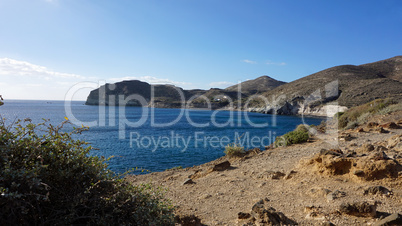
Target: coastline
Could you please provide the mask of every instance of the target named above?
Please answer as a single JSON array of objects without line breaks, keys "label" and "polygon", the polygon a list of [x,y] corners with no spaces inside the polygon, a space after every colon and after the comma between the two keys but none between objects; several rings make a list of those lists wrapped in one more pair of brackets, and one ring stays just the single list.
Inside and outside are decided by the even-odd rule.
[{"label": "coastline", "polygon": [[[392,142],[396,139],[402,139],[402,112],[385,117],[379,117],[375,118],[380,124],[387,123],[387,117],[400,124],[400,129],[384,129],[389,132],[379,133],[365,125],[361,125],[358,129],[341,131],[334,136],[325,137],[306,143],[277,148],[259,152],[251,152],[246,156],[238,158],[229,158],[225,156],[207,163],[183,169],[175,169],[143,175],[130,175],[125,178],[133,184],[147,183],[167,188],[167,196],[176,208],[176,213],[179,217],[190,216],[206,225],[242,225],[247,221],[240,218],[240,213],[249,213],[255,203],[265,199],[270,201],[264,203],[282,214],[302,225],[319,224],[331,222],[337,225],[354,225],[373,224],[383,218],[402,209],[402,183],[402,169],[396,177],[386,173],[377,179],[369,180],[361,179],[350,171],[340,174],[333,174],[319,173],[309,161],[317,157],[323,150],[338,149],[345,153],[355,150],[357,151],[369,144],[375,147],[392,147],[386,142]],[[376,206],[376,216],[369,215],[366,217],[356,216],[339,212],[343,204],[367,201],[376,199],[384,204]],[[381,185],[392,191],[392,195],[388,196],[376,195],[363,195],[365,189],[377,185]],[[230,161],[230,167],[222,170],[211,170],[224,161]],[[388,157],[398,149],[392,148],[382,149]],[[355,161],[363,161],[366,157],[360,157],[343,157]],[[338,141],[338,145],[331,144],[335,136]],[[338,191],[345,195],[336,197]],[[343,137],[352,137],[351,141]],[[402,159],[398,159],[400,165]],[[328,194],[334,194],[334,198]]]}]

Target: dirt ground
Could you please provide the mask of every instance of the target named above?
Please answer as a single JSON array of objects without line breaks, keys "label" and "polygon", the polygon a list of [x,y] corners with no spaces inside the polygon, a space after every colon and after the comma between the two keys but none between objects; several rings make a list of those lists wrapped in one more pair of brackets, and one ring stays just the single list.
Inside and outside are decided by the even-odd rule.
[{"label": "dirt ground", "polygon": [[[182,216],[193,215],[200,219],[202,224],[209,225],[242,225],[251,221],[239,219],[239,213],[250,213],[253,206],[261,199],[269,206],[301,225],[322,225],[331,223],[337,225],[370,225],[393,213],[402,213],[402,170],[400,166],[402,159],[401,141],[402,136],[402,112],[397,112],[389,115],[372,118],[370,122],[377,122],[364,125],[356,129],[319,136],[307,143],[271,149],[260,152],[252,152],[247,156],[240,158],[230,158],[224,157],[205,164],[189,168],[172,170],[144,175],[130,176],[126,179],[135,184],[144,183],[149,183],[167,188],[166,197],[171,200],[176,209],[176,215]],[[375,214],[367,216],[345,212],[341,210],[341,205],[365,201],[376,207]],[[384,186],[388,191],[377,194],[373,194],[364,190],[372,186]],[[215,165],[229,160],[231,166],[223,169],[211,170]],[[400,128],[390,128],[381,125],[394,121]],[[331,149],[338,154],[332,152],[328,155],[322,151]]]}]

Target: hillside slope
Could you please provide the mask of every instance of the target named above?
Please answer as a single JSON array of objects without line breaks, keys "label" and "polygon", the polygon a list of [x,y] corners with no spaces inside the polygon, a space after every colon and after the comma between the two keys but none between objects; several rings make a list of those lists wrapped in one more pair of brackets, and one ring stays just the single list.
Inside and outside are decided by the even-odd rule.
[{"label": "hillside slope", "polygon": [[[111,84],[107,83],[99,88],[91,91],[86,102],[87,105],[118,105],[119,103],[126,106],[149,106],[152,97],[154,101],[154,105],[161,105],[161,107],[180,107],[182,100],[186,98],[185,96],[186,92],[182,88],[171,85],[151,85],[148,83],[137,80],[131,80],[129,81],[124,81]],[[123,101],[120,100],[121,97]]]},{"label": "hillside slope", "polygon": [[[198,108],[207,108],[211,107],[212,109],[223,108],[227,106],[231,102],[235,102],[239,97],[244,98],[254,94],[270,90],[285,83],[271,78],[267,76],[263,76],[256,79],[247,81],[225,89],[212,88],[208,90],[195,89],[193,90],[187,90],[171,85],[152,85],[148,83],[136,80],[123,81],[112,84],[106,84],[97,89],[93,90],[87,98],[86,105],[116,105],[120,104],[128,106],[148,106],[164,108],[181,108],[186,107],[184,102],[190,101],[187,107]],[[143,97],[142,101],[134,100],[120,101],[119,96],[125,99],[135,94]],[[241,93],[237,92],[238,86],[241,86]]]},{"label": "hillside slope", "polygon": [[334,108],[338,105],[346,107],[350,107],[363,104],[375,99],[389,97],[399,101],[402,99],[402,83],[400,79],[402,75],[402,56],[398,56],[389,59],[372,63],[357,66],[353,65],[345,65],[333,67],[313,74],[283,85],[264,93],[263,96],[269,100],[276,100],[271,101],[267,104],[261,101],[254,103],[243,110],[246,110],[267,113],[286,114],[290,115],[295,114],[308,114],[313,115],[325,114],[325,110],[336,112],[336,109],[326,109],[323,111],[322,109],[330,106],[334,106]]},{"label": "hillside slope", "polygon": [[279,81],[268,76],[264,75],[253,80],[248,80],[244,82],[231,86],[225,89],[227,91],[238,91],[240,85],[240,88],[241,92],[247,95],[251,95],[265,92],[273,89],[284,84],[286,84],[286,82]]},{"label": "hillside slope", "polygon": [[[171,85],[153,85],[136,80],[124,81],[113,84],[107,84],[91,92],[86,101],[86,105],[116,105],[120,104],[134,106],[146,106],[166,108],[182,108],[186,107],[253,111],[263,113],[293,115],[309,115],[330,116],[347,108],[363,104],[378,98],[391,98],[397,101],[402,101],[402,56],[397,56],[392,58],[372,63],[357,65],[345,65],[333,67],[310,75],[288,83],[282,82],[266,76],[262,76],[256,79],[243,82],[225,89],[213,88],[209,90],[187,90]],[[134,94],[141,96],[140,100],[127,100]],[[255,98],[254,94],[258,94],[260,98]],[[237,93],[240,86],[241,93]],[[124,101],[119,101],[120,96]],[[242,106],[240,110],[237,106]]]}]

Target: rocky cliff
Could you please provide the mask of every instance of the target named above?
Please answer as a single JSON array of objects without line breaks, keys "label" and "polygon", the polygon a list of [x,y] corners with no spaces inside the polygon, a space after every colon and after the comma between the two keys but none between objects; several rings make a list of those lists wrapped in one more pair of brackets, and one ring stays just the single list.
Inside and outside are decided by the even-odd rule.
[{"label": "rocky cliff", "polygon": [[343,111],[348,108],[366,103],[375,99],[384,98],[391,98],[397,101],[402,101],[402,56],[397,56],[392,58],[372,63],[360,65],[343,65],[330,68],[299,79],[289,83],[282,82],[266,76],[262,76],[256,79],[243,82],[237,85],[222,89],[213,88],[209,90],[187,90],[171,85],[153,85],[136,80],[124,81],[113,84],[107,84],[91,92],[87,99],[86,104],[91,105],[111,105],[142,106],[168,108],[199,108],[241,110],[271,114],[333,116],[337,111]]},{"label": "rocky cliff", "polygon": [[397,101],[402,101],[402,56],[398,56],[389,59],[372,63],[357,66],[353,65],[345,65],[333,67],[313,74],[275,88],[262,94],[261,98],[248,105],[243,106],[243,110],[265,113],[272,113],[290,115],[300,114],[311,115],[331,116],[338,111],[343,111],[347,108],[363,104],[375,99],[384,98],[391,98]]},{"label": "rocky cliff", "polygon": [[[246,98],[252,94],[261,93],[272,89],[285,83],[271,78],[267,76],[263,76],[253,80],[249,80],[243,83],[224,89],[212,88],[208,90],[195,89],[191,90],[187,90],[171,85],[152,85],[142,81],[134,80],[118,82],[113,84],[106,84],[92,91],[88,97],[86,103],[88,105],[108,105],[141,106],[167,108],[182,108],[186,107],[193,108],[209,108],[211,109],[226,108],[232,103],[237,102],[239,98]],[[241,87],[241,93],[238,92],[238,86]]]}]

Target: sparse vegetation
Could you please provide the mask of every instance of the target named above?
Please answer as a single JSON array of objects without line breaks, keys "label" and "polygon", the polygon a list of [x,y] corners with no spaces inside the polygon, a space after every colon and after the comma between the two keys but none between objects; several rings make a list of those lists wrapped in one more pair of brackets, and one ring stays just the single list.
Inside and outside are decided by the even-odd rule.
[{"label": "sparse vegetation", "polygon": [[298,125],[295,130],[287,133],[282,136],[276,138],[274,145],[275,147],[284,146],[288,146],[292,144],[304,143],[305,142],[309,139],[309,135],[308,128],[307,130],[308,125],[300,124],[302,125]]},{"label": "sparse vegetation", "polygon": [[402,111],[402,103],[400,103],[396,104],[390,105],[378,111],[379,116],[380,115],[383,115],[391,113],[397,111]]},{"label": "sparse vegetation", "polygon": [[237,143],[230,143],[232,144],[228,144],[225,148],[225,150],[224,152],[227,156],[232,157],[237,156],[241,156],[245,154],[246,153],[244,147]]},{"label": "sparse vegetation", "polygon": [[174,225],[173,207],[163,197],[163,189],[145,185],[135,186],[125,181],[122,175],[116,175],[108,169],[104,158],[88,155],[91,148],[84,142],[71,138],[87,129],[80,128],[68,133],[62,131],[63,125],[68,121],[57,127],[53,126],[46,121],[37,125],[27,119],[11,125],[6,125],[3,119],[0,123],[0,221],[5,225],[52,225],[56,224],[77,225]]},{"label": "sparse vegetation", "polygon": [[321,133],[325,133],[327,130],[327,123],[329,123],[325,120],[322,120],[320,124],[316,126],[317,125],[310,125],[311,128],[315,129],[316,132]]},{"label": "sparse vegetation", "polygon": [[339,115],[338,120],[339,128],[351,129],[366,122],[369,117],[373,115],[379,114],[383,114],[392,112],[402,108],[401,104],[397,104],[393,101],[389,99],[378,99],[360,106],[354,107],[343,113]]},{"label": "sparse vegetation", "polygon": [[338,119],[346,112],[338,112],[334,115],[334,119]]}]

